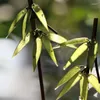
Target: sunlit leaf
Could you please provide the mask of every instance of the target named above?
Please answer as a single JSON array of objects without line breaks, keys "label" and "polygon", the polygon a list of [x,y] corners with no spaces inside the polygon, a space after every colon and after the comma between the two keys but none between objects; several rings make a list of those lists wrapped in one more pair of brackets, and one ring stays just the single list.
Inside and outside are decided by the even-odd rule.
[{"label": "sunlit leaf", "polygon": [[70,90],[81,78],[81,74],[77,74],[72,78],[70,78],[72,79],[68,81],[59,94],[56,100],[60,99],[60,98]]},{"label": "sunlit leaf", "polygon": [[97,55],[98,49],[98,44],[95,40],[95,42],[90,44],[91,46],[90,45],[89,56],[89,66],[92,72],[92,70],[95,59]]},{"label": "sunlit leaf", "polygon": [[19,43],[14,52],[13,57],[17,55],[29,42],[30,40],[30,31],[26,36],[24,40],[22,39]]},{"label": "sunlit leaf", "polygon": [[69,44],[78,44],[85,43],[89,41],[89,39],[85,37],[80,37],[82,38],[76,38],[69,40],[66,42],[61,44],[61,46],[67,46]]},{"label": "sunlit leaf", "polygon": [[30,13],[30,10],[28,10],[24,17],[22,27],[22,38],[25,39],[26,33],[27,24]]},{"label": "sunlit leaf", "polygon": [[55,89],[55,90],[61,86],[62,85],[69,81],[73,76],[74,78],[74,75],[78,74],[79,71],[80,73],[80,68],[81,70],[80,66],[76,66],[70,70],[59,82],[56,88]]},{"label": "sunlit leaf", "polygon": [[96,90],[96,91],[100,93],[100,82],[99,84],[98,80],[94,75],[90,74],[88,77],[88,81]]},{"label": "sunlit leaf", "polygon": [[60,44],[67,41],[67,39],[57,34],[53,33],[48,33],[47,35],[50,40],[52,41]]},{"label": "sunlit leaf", "polygon": [[34,40],[35,44],[34,42],[33,55],[33,70],[35,71],[38,61],[39,60],[42,48],[42,42],[40,37],[37,37],[35,41]]},{"label": "sunlit leaf", "polygon": [[[65,41],[66,43],[67,39],[57,34],[50,32],[52,33],[48,33],[47,36],[50,40],[54,42],[59,44],[59,45],[58,45],[55,47],[52,48],[55,49],[60,48],[60,44],[64,43]],[[75,45],[70,44],[66,46],[76,49],[77,47]]]},{"label": "sunlit leaf", "polygon": [[49,54],[51,58],[56,65],[57,66],[58,66],[57,61],[55,56],[54,51],[51,44],[50,40],[45,36],[42,37],[42,41],[44,45],[44,46]]},{"label": "sunlit leaf", "polygon": [[81,79],[80,82],[80,99],[83,100],[87,100],[88,92],[88,76],[84,74],[83,74]]},{"label": "sunlit leaf", "polygon": [[77,48],[70,58],[66,64],[63,68],[63,70],[64,70],[70,66],[79,56],[80,58],[80,54],[81,55],[86,51],[88,47],[86,43],[83,44]]},{"label": "sunlit leaf", "polygon": [[21,19],[25,14],[27,11],[27,9],[25,8],[19,12],[14,20],[11,25],[8,32],[8,36],[6,38],[11,34],[9,33],[13,33],[11,32],[15,29],[16,25]]},{"label": "sunlit leaf", "polygon": [[46,29],[48,32],[48,28],[46,19],[44,14],[42,10],[38,5],[34,3],[32,6],[32,8],[38,18],[43,25]]},{"label": "sunlit leaf", "polygon": [[[70,47],[71,48],[76,49],[78,48],[74,45],[70,44],[66,46],[66,47]],[[54,46],[53,49],[57,49],[63,47],[65,47],[65,46],[62,46],[58,44],[59,45]]]},{"label": "sunlit leaf", "polygon": [[[81,37],[83,38],[76,38],[63,42],[60,44],[55,46],[54,49],[55,49],[67,46],[72,48],[78,48],[74,45],[78,44],[85,43],[89,41],[89,39],[85,37]],[[71,46],[72,46],[73,47],[71,47]]]}]

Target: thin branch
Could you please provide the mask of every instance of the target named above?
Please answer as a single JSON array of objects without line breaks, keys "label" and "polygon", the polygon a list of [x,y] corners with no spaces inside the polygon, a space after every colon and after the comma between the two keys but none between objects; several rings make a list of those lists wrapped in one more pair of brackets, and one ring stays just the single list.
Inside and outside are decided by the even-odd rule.
[{"label": "thin branch", "polygon": [[[42,72],[40,59],[39,58],[38,65],[38,70],[39,80],[40,86],[41,96],[41,100],[45,100],[44,86],[43,83],[43,77]],[[35,28],[36,29],[35,16],[33,12],[30,20],[32,33],[33,31],[34,33]],[[33,1],[32,0],[28,0],[29,10],[30,8],[32,11],[31,5],[32,7]]]},{"label": "thin branch", "polygon": [[[89,65],[89,60],[91,55],[91,51],[93,47],[94,49],[94,44],[96,40],[97,27],[98,23],[98,18],[94,18],[93,25],[93,29],[92,33],[91,42],[89,42],[88,47],[89,50],[88,51],[87,64],[86,72],[88,75],[89,71],[90,65],[89,67],[90,63]],[[96,68],[97,70],[99,69],[97,68]],[[97,72],[96,71],[96,73],[97,73]]]},{"label": "thin branch", "polygon": [[100,76],[98,68],[97,57],[95,60],[95,65],[97,76],[99,82],[100,84]]},{"label": "thin branch", "polygon": [[91,36],[92,41],[96,40],[97,28],[98,22],[98,18],[94,18],[93,29],[92,34],[92,38]]},{"label": "thin branch", "polygon": [[48,24],[48,28],[53,32],[57,34],[59,33],[49,25]]},{"label": "thin branch", "polygon": [[43,78],[41,66],[41,62],[39,58],[38,65],[38,71],[40,84],[41,92],[41,96],[42,100],[45,100],[45,94],[44,89]]},{"label": "thin branch", "polygon": [[[94,18],[93,29],[92,35],[91,40],[92,38],[92,42],[93,44],[96,40],[97,30],[98,22],[98,18]],[[95,60],[95,66],[98,79],[99,83],[100,83],[100,82],[99,69],[98,68],[97,57]]]}]

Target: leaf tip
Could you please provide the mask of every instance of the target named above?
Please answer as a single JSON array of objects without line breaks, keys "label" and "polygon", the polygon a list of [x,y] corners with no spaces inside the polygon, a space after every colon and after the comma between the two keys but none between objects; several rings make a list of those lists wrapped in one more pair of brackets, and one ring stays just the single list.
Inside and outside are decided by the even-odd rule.
[{"label": "leaf tip", "polygon": [[64,71],[66,68],[63,68]]},{"label": "leaf tip", "polygon": [[53,90],[57,90],[59,88],[57,87]]},{"label": "leaf tip", "polygon": [[35,68],[33,66],[33,72],[35,72]]},{"label": "leaf tip", "polygon": [[8,34],[5,38],[7,39],[9,35]]},{"label": "leaf tip", "polygon": [[12,56],[12,58],[16,56],[17,54],[15,51]]},{"label": "leaf tip", "polygon": [[17,55],[13,54],[12,57],[13,58]]}]

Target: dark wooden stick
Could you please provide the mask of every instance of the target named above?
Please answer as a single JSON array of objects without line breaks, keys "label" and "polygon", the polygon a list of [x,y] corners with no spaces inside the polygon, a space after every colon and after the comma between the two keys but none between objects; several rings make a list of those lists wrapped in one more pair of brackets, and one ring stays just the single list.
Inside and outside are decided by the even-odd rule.
[{"label": "dark wooden stick", "polygon": [[[89,62],[90,64],[89,60],[91,55],[91,49],[93,48],[95,47],[93,47],[96,40],[97,27],[98,23],[98,18],[94,18],[93,25],[93,29],[92,34],[91,41],[88,45],[88,49],[89,49],[88,51],[87,64],[86,72],[88,75],[89,71],[90,65]],[[99,69],[97,68],[96,68],[97,70]],[[96,65],[95,67],[97,67]],[[97,72],[96,71],[96,73],[97,73]]]},{"label": "dark wooden stick", "polygon": [[91,40],[94,42],[96,40],[97,28],[98,22],[98,18],[94,18],[93,28]]},{"label": "dark wooden stick", "polygon": [[[94,18],[93,30],[91,40],[92,38],[92,42],[96,41],[97,30],[98,22],[98,18]],[[98,68],[97,57],[95,60],[95,64],[96,72],[98,78],[99,84],[100,82],[99,69]]]},{"label": "dark wooden stick", "polygon": [[48,28],[53,32],[57,34],[59,33],[49,25],[48,24]]},{"label": "dark wooden stick", "polygon": [[[44,90],[43,77],[42,72],[40,59],[39,58],[38,65],[38,70],[39,80],[40,86],[41,96],[41,100],[45,100],[45,94]],[[35,17],[34,13],[33,13],[30,20],[31,25],[31,29],[33,33],[36,28],[35,18],[34,15]],[[32,11],[31,5],[32,7],[33,1],[32,0],[28,0],[29,10],[30,8]]]}]

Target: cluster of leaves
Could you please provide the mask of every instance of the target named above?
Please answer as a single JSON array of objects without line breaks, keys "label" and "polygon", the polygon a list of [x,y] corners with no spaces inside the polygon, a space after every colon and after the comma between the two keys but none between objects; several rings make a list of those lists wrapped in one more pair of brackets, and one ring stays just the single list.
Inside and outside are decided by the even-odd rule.
[{"label": "cluster of leaves", "polygon": [[58,48],[62,46],[66,46],[68,44],[73,44],[73,45],[82,43],[74,52],[68,61],[63,68],[63,70],[67,70],[65,69],[67,68],[74,62],[75,62],[76,59],[80,57],[80,55],[81,55],[86,51],[88,52],[87,61],[87,65],[78,65],[69,70],[69,72],[65,74],[65,75],[59,82],[56,88],[55,89],[55,90],[61,86],[65,84],[65,85],[60,92],[57,98],[57,100],[60,98],[66,93],[79,81],[80,81],[80,100],[87,100],[88,92],[88,84],[90,83],[96,90],[97,91],[100,93],[100,84],[97,78],[93,75],[88,72],[91,72],[92,71],[94,62],[96,58],[98,49],[98,43],[94,40],[95,41],[90,40],[87,38],[76,38],[78,39],[73,39],[61,44],[60,45],[55,47],[56,48]]},{"label": "cluster of leaves", "polygon": [[[8,36],[7,37],[11,34],[16,27],[17,23],[22,19],[23,19],[22,28],[22,39],[19,43],[14,52],[13,56],[16,56],[30,41],[31,37],[33,37],[34,44],[33,53],[33,69],[35,70],[40,56],[42,48],[42,44],[43,42],[44,46],[46,49],[51,58],[56,65],[57,66],[58,66],[54,51],[52,45],[50,41],[52,41],[56,43],[60,44],[67,41],[68,40],[63,37],[50,31],[49,30],[47,22],[44,14],[42,10],[37,4],[33,3],[31,9],[29,7],[25,8],[19,12],[15,19],[12,23],[10,27],[8,32]],[[40,21],[44,27],[46,29],[47,33],[45,33],[39,29],[37,28],[33,31],[31,31],[31,27],[29,27],[30,25],[30,20],[32,17],[32,15],[34,15],[34,19],[36,19]],[[67,45],[70,47],[75,48],[75,46],[73,45]]]},{"label": "cluster of leaves", "polygon": [[[33,67],[34,71],[35,71],[37,64],[41,54],[42,48],[42,44],[43,44],[49,55],[55,64],[57,66],[58,66],[54,51],[54,49],[61,48],[59,47],[66,46],[76,49],[75,51],[63,68],[64,70],[70,66],[79,56],[83,54],[83,52],[88,51],[90,52],[89,57],[89,70],[92,70],[92,68],[94,61],[96,57],[98,47],[98,43],[96,41],[92,42],[92,41],[85,37],[81,38],[76,38],[71,40],[67,40],[67,39],[57,34],[52,32],[49,30],[47,22],[44,14],[40,7],[37,4],[33,3],[31,8],[27,7],[28,8],[25,8],[19,12],[15,19],[12,23],[9,29],[8,35],[7,37],[12,33],[16,26],[18,22],[22,19],[23,19],[22,28],[22,39],[19,43],[14,52],[13,56],[16,56],[30,41],[31,37],[32,37],[34,42],[33,55]],[[100,92],[100,88],[99,90],[100,85],[96,77],[93,75],[86,73],[87,66],[83,65],[80,65],[73,67],[60,81],[55,89],[56,89],[66,83],[65,87],[62,90],[58,96],[57,100],[58,99],[60,98],[67,92],[80,80],[80,98],[83,100],[87,100],[88,90],[88,83],[91,83],[95,89],[99,92]],[[31,18],[34,18],[34,20],[36,19],[40,21],[46,30],[47,31],[46,33],[36,27],[36,29],[35,30],[31,30],[30,24]],[[52,41],[58,44],[53,49],[51,42]],[[83,44],[77,48],[76,45],[79,44]],[[90,51],[89,46],[90,46],[91,47],[91,51]],[[34,16],[34,17],[31,16],[35,15]],[[89,45],[94,45],[92,46]]]}]

